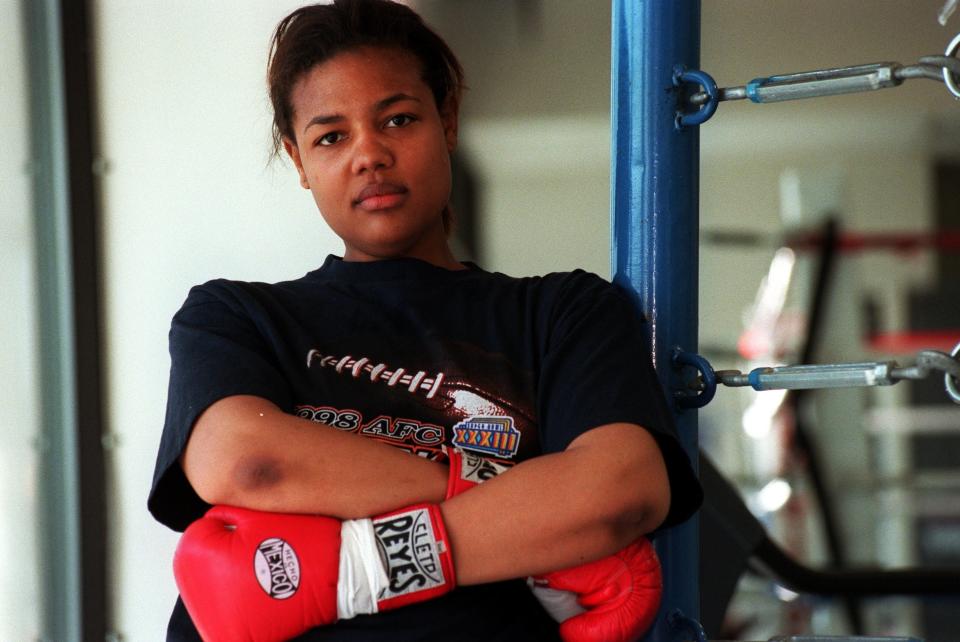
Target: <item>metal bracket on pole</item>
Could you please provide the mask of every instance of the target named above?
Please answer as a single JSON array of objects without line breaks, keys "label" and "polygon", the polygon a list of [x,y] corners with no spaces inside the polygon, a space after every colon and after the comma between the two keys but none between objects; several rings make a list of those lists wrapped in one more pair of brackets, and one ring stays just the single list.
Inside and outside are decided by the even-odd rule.
[{"label": "metal bracket on pole", "polygon": [[[675,401],[683,408],[699,408],[708,404],[714,397],[716,390],[717,380],[715,372],[707,360],[702,356],[677,349],[674,354],[673,363],[675,368],[682,371],[687,366],[693,367],[696,371],[694,382],[678,389],[674,393]],[[686,381],[691,381],[688,377]]]},{"label": "metal bracket on pole", "polygon": [[679,609],[674,609],[668,616],[668,622],[672,628],[678,631],[685,632],[693,636],[693,642],[708,642],[708,638],[702,625],[696,620],[686,615]]},{"label": "metal bracket on pole", "polygon": [[679,108],[675,118],[675,125],[677,129],[699,125],[710,119],[716,111],[720,99],[717,84],[711,76],[705,72],[698,70],[689,70],[678,64],[674,69],[673,82],[674,86],[682,93],[684,85],[694,83],[703,88],[703,93],[707,96],[707,100],[700,104],[698,110],[690,113],[685,113]]}]

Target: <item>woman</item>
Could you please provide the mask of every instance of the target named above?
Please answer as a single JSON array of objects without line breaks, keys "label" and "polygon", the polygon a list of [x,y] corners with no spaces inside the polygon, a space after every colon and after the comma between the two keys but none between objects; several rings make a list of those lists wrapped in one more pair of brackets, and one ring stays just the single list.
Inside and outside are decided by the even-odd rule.
[{"label": "woman", "polygon": [[[212,281],[192,290],[170,329],[172,365],[167,415],[149,505],[157,519],[176,530],[201,523],[190,530],[178,553],[177,580],[191,613],[177,602],[167,639],[198,639],[193,620],[211,637],[241,630],[253,640],[301,633],[308,640],[557,640],[557,626],[530,593],[523,578],[538,576],[553,586],[579,591],[583,568],[595,573],[651,532],[687,519],[700,502],[700,489],[675,438],[633,307],[608,282],[580,271],[519,280],[458,262],[449,248],[450,155],[456,146],[462,71],[450,49],[409,8],[384,0],[345,0],[299,9],[281,22],[274,35],[269,71],[276,148],[286,151],[328,225],[344,241],[344,253],[298,280],[275,284]],[[423,517],[430,533],[423,548],[394,548],[398,512]],[[265,533],[235,564],[209,551],[209,540],[240,532],[255,540]],[[288,614],[318,576],[330,580],[323,614]],[[247,596],[232,593],[234,567],[246,574],[255,557],[260,587]],[[428,551],[426,563],[400,566],[413,549]],[[468,477],[466,461],[477,462],[486,481]],[[222,509],[200,520],[211,504],[252,510]],[[390,591],[406,584],[427,587],[420,592]]]}]

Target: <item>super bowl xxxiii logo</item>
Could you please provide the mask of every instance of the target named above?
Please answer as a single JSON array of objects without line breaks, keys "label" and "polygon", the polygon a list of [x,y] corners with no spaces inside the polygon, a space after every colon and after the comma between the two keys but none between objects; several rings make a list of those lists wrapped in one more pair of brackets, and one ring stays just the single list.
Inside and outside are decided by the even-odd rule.
[{"label": "super bowl xxxiii logo", "polygon": [[497,416],[493,417],[472,417],[454,425],[453,445],[466,449],[490,454],[497,457],[506,458],[513,457],[518,451],[521,433],[514,427],[512,418],[507,416]]}]

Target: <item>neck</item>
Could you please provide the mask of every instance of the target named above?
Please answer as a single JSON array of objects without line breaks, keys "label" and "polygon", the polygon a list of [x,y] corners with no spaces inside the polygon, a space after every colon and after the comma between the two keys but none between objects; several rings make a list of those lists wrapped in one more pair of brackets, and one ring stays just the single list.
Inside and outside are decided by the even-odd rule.
[{"label": "neck", "polygon": [[372,254],[349,247],[345,248],[343,260],[350,262],[367,262],[400,258],[415,258],[448,270],[460,270],[467,269],[454,256],[445,238],[443,243],[433,247],[428,250],[416,249],[395,254],[379,255]]}]

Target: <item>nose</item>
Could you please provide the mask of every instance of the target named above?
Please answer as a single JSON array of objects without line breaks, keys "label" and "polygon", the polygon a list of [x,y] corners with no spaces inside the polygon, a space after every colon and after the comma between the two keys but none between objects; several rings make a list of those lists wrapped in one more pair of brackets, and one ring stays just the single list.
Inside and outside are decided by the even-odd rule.
[{"label": "nose", "polygon": [[391,167],[394,161],[393,151],[384,139],[375,132],[363,132],[356,137],[353,162],[353,169],[356,174],[373,172]]}]

